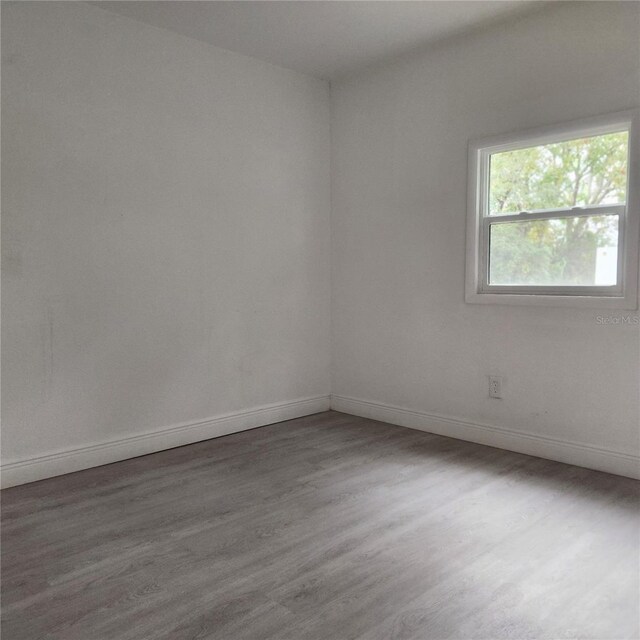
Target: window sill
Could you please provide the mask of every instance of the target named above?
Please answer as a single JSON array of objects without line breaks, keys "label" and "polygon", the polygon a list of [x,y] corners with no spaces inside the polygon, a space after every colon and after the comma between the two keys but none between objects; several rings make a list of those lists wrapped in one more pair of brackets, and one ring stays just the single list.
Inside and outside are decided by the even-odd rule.
[{"label": "window sill", "polygon": [[471,304],[480,304],[534,306],[568,307],[581,308],[618,309],[637,310],[637,296],[628,295],[624,297],[600,296],[558,295],[524,294],[500,293],[488,293],[468,292],[465,296],[465,302]]}]

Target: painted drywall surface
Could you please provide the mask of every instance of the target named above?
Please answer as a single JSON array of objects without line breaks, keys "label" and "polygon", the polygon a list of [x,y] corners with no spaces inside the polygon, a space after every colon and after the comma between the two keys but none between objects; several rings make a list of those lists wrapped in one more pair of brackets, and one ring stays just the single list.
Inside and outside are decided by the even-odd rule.
[{"label": "painted drywall surface", "polygon": [[147,432],[161,427],[329,393],[329,86],[324,82],[226,51],[80,3],[3,3],[2,143],[3,179],[3,461],[17,460]]},{"label": "painted drywall surface", "polygon": [[[640,103],[640,6],[636,3],[562,3],[499,27],[494,27],[332,85],[332,261],[333,393],[410,409],[638,454],[640,423],[640,324],[632,324],[639,312],[533,307],[471,305],[464,302],[467,143],[471,139],[635,107]],[[487,373],[504,376],[504,400],[488,399]],[[630,316],[631,324],[605,324],[607,317]]]}]

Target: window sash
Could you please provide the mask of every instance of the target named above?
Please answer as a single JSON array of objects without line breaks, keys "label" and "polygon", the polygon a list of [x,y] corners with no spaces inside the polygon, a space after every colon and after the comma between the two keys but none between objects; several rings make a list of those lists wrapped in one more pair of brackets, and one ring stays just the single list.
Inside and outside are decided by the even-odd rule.
[{"label": "window sash", "polygon": [[[508,215],[486,215],[482,218],[479,233],[479,239],[482,250],[480,254],[480,293],[547,295],[600,296],[620,296],[623,290],[624,253],[622,249],[624,240],[624,233],[626,205],[592,205],[569,209],[547,210],[530,213],[526,212]],[[490,225],[494,225],[518,222],[529,222],[537,220],[562,219],[584,217],[594,215],[601,216],[605,215],[618,216],[618,240],[616,284],[608,286],[594,285],[498,285],[489,283],[490,235]]]},{"label": "window sash", "polygon": [[[490,196],[491,156],[505,152],[516,151],[585,138],[591,138],[614,133],[628,133],[627,170],[629,167],[630,159],[631,131],[629,126],[612,125],[600,127],[596,130],[592,129],[589,131],[575,132],[569,135],[550,137],[541,137],[534,143],[529,142],[525,143],[516,141],[483,149],[481,150],[483,200],[482,205],[482,216],[501,217],[502,213],[491,213],[489,202]],[[626,206],[629,188],[628,182],[631,172],[627,172],[627,194],[623,202],[611,203],[616,206]],[[601,206],[605,207],[608,205],[582,205],[577,209],[589,206]],[[503,215],[516,215],[516,212],[508,212]],[[533,213],[544,210],[535,210],[527,213]]]},{"label": "window sash", "polygon": [[[481,149],[479,155],[478,178],[479,195],[478,205],[480,218],[478,228],[479,256],[478,293],[583,296],[616,297],[623,295],[623,281],[625,236],[626,204],[604,205],[594,205],[508,214],[490,214],[489,200],[490,178],[490,158],[493,153],[562,141],[563,136],[544,136],[535,140],[521,141],[511,141],[505,144],[495,145]],[[617,279],[616,284],[611,286],[547,285],[493,285],[489,283],[489,224],[575,217],[590,215],[619,215]],[[587,137],[626,130],[630,128],[617,124],[579,132]],[[567,133],[565,140],[576,137],[576,132]]]}]

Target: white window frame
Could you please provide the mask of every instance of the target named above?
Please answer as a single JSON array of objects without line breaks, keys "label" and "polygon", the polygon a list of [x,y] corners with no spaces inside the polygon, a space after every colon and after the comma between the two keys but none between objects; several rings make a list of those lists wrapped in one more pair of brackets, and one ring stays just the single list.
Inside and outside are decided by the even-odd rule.
[{"label": "white window frame", "polygon": [[[638,304],[638,254],[640,219],[640,108],[627,111],[477,140],[469,142],[468,173],[467,253],[465,301],[469,303],[536,305],[636,309]],[[492,153],[622,131],[629,131],[627,187],[626,205],[601,205],[503,215],[489,216],[489,160]],[[613,286],[515,286],[491,285],[488,281],[489,223],[591,215],[601,212],[619,215],[618,244],[618,283]]]}]

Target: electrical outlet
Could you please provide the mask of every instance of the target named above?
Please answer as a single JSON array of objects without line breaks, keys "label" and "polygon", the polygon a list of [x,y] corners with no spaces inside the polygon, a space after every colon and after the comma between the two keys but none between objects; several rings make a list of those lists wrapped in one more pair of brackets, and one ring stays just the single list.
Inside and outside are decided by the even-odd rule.
[{"label": "electrical outlet", "polygon": [[489,380],[489,397],[491,398],[502,399],[502,376],[492,376],[488,376]]}]

